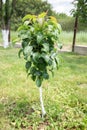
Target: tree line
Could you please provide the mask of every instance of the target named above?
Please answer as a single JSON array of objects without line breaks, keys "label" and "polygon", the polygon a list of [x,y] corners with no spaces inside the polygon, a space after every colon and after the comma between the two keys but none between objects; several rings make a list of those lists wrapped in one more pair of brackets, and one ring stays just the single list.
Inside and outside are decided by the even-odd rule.
[{"label": "tree line", "polygon": [[[72,16],[67,16],[66,14],[62,13],[56,13],[56,12],[52,10],[52,6],[46,1],[38,0],[24,0],[26,1],[22,0],[14,0],[15,2],[16,3],[12,2],[14,3],[12,9],[13,7],[13,12],[11,18],[11,29],[13,30],[17,30],[17,29],[20,24],[23,17],[27,14],[33,14],[38,15],[39,13],[48,11],[48,15],[51,15],[56,17],[58,21],[61,25],[63,29],[63,30],[68,31],[72,31],[74,26],[74,17]],[[87,23],[82,22],[81,19],[78,22],[78,31],[87,31],[86,24]],[[6,1],[10,1],[9,3],[9,7],[11,11],[11,1],[13,0],[8,0]],[[0,12],[0,18],[1,16],[1,11]],[[0,4],[1,2],[3,0],[0,0]],[[1,25],[1,20],[0,22],[0,27]],[[0,5],[0,10],[1,10],[1,6]],[[74,10],[73,11],[74,13]]]},{"label": "tree line", "polygon": [[[83,21],[87,21],[87,16],[86,18],[87,12],[87,0],[73,0],[74,8],[72,11],[72,13],[74,17],[67,16],[67,15],[62,13],[62,14],[57,13],[54,11],[53,10],[51,4],[50,4],[45,0],[46,1],[38,0],[0,0],[0,20],[1,18],[0,24],[3,36],[3,38],[5,34],[5,36],[4,40],[6,40],[6,37],[9,37],[8,42],[9,44],[10,40],[10,27],[12,30],[16,30],[21,23],[22,22],[22,18],[27,14],[33,14],[37,15],[42,12],[47,12],[48,15],[51,15],[56,17],[58,21],[61,25],[63,29],[63,30],[70,31],[74,29],[72,28],[77,28],[77,27],[74,26],[74,22],[76,17],[78,17],[77,24],[78,22],[78,31],[79,30],[85,30],[85,31],[87,30],[86,26],[86,22]],[[7,32],[3,31],[4,30],[5,30],[6,28]]]}]

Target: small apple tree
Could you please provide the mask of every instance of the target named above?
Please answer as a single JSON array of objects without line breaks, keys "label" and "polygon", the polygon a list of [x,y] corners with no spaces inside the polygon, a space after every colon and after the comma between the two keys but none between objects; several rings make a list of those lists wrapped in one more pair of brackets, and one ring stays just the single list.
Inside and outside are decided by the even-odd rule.
[{"label": "small apple tree", "polygon": [[40,99],[42,111],[42,117],[46,114],[43,103],[42,96],[42,83],[44,79],[49,79],[49,72],[51,71],[53,75],[53,72],[54,68],[58,68],[59,64],[58,52],[59,40],[59,35],[61,31],[61,27],[60,24],[58,24],[56,19],[55,18],[51,16],[47,16],[47,12],[46,14],[45,12],[38,15],[39,16],[33,15],[26,15],[23,19],[23,23],[18,29],[19,33],[19,37],[21,38],[22,43],[22,47],[19,52],[19,57],[22,51],[24,58],[26,61],[26,65],[25,65],[27,73],[27,74],[31,76],[32,80],[36,82],[37,87],[39,87],[40,95]]}]

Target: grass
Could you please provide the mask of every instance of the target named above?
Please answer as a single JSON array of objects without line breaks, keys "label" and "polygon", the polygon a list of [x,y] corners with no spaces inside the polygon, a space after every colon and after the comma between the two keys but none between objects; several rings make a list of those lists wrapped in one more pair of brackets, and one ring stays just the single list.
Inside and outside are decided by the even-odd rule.
[{"label": "grass", "polygon": [[61,65],[58,71],[55,70],[55,75],[54,77],[50,76],[50,78],[48,81],[44,81],[43,86],[43,95],[45,107],[47,112],[47,116],[43,119],[42,120],[40,114],[41,110],[39,100],[39,92],[37,87],[36,87],[34,82],[29,78],[27,78],[24,66],[25,66],[24,61],[21,57],[21,59],[18,58],[18,49],[9,48],[7,49],[0,48],[0,101],[0,116],[1,114],[0,123],[0,129],[3,130],[39,130],[43,129],[44,130],[86,130],[87,128],[87,56],[83,56],[75,54],[69,53],[60,53]]},{"label": "grass", "polygon": [[[73,33],[74,32],[69,32],[63,31],[60,36],[60,42],[61,40],[63,44],[66,45],[72,45]],[[87,45],[87,32],[83,32],[81,31],[82,32],[77,32],[76,41],[76,45]]]},{"label": "grass", "polygon": [[[74,32],[69,32],[63,31],[60,36],[60,40],[63,44],[64,45],[72,45],[73,33]],[[83,31],[77,33],[76,44],[79,45],[87,45],[87,32],[81,32]],[[11,41],[12,41],[17,38],[17,32],[12,31],[11,34]],[[2,39],[1,34],[0,32],[0,43],[2,43]]]}]

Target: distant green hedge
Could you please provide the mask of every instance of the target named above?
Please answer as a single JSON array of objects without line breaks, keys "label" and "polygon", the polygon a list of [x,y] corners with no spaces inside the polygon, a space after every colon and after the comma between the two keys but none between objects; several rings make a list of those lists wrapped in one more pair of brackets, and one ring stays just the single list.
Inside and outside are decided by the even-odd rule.
[{"label": "distant green hedge", "polygon": [[[73,17],[67,17],[65,18],[59,18],[58,20],[61,25],[63,30],[66,31],[73,31],[74,25],[74,21],[75,21]],[[87,31],[87,29],[86,24],[81,22],[80,20],[78,23],[78,31]]]},{"label": "distant green hedge", "polygon": [[[63,30],[66,31],[73,31],[74,25],[74,18],[72,17],[68,17],[64,18],[57,18],[59,23],[61,24]],[[16,30],[22,21],[21,22],[21,17],[19,17],[13,21],[12,19],[11,28],[12,30]],[[78,31],[87,31],[87,27],[86,24],[79,21],[78,24]]]},{"label": "distant green hedge", "polygon": [[[63,30],[66,31],[73,31],[74,25],[74,18],[72,17],[68,17],[64,18],[57,18],[59,23],[61,24]],[[17,18],[11,19],[11,29],[13,30],[17,30],[17,29],[21,23],[23,21],[21,19],[23,18],[19,17]],[[78,26],[78,31],[87,31],[87,25],[86,24],[81,22],[82,21],[79,21]],[[1,27],[1,21],[0,23],[0,29]]]}]

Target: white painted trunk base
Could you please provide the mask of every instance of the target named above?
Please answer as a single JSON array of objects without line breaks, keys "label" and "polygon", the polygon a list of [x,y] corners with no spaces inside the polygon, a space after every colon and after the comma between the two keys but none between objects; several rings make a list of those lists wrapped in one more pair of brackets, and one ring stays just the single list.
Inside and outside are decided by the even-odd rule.
[{"label": "white painted trunk base", "polygon": [[42,118],[46,115],[46,111],[45,110],[43,101],[42,96],[42,87],[39,88],[40,96],[40,100],[42,112]]},{"label": "white painted trunk base", "polygon": [[2,34],[4,45],[3,43],[4,48],[7,48],[9,45],[8,34],[9,36],[9,30],[2,30]]}]

